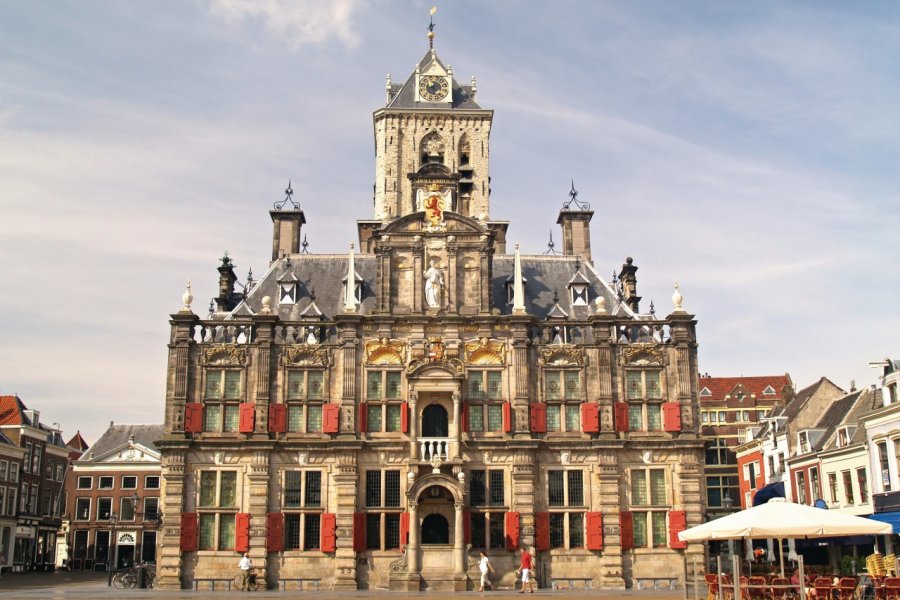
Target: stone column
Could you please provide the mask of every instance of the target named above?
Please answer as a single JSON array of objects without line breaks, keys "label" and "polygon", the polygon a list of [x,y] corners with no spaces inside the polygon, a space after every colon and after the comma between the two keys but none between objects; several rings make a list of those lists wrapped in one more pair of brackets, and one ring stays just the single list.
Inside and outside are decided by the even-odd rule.
[{"label": "stone column", "polygon": [[448,459],[453,460],[460,456],[460,448],[462,431],[461,422],[462,409],[461,402],[461,396],[458,391],[454,391],[452,395],[453,407],[453,421],[455,428],[455,432],[451,437],[448,450]]},{"label": "stone column", "polygon": [[[249,554],[255,565],[262,567],[258,573],[259,581],[266,581],[268,569],[267,561],[269,557],[266,545],[266,527],[267,523],[269,478],[269,460],[272,448],[271,447],[256,449],[252,451],[249,469],[247,476],[248,489],[247,494],[247,511],[250,515],[250,539]],[[271,558],[275,560],[274,553]]]},{"label": "stone column", "polygon": [[623,576],[623,556],[621,546],[621,536],[619,512],[621,509],[619,487],[620,475],[617,460],[616,449],[606,449],[599,452],[599,468],[596,474],[597,488],[593,493],[594,498],[599,497],[599,508],[603,515],[604,537],[604,548],[600,561],[600,569],[594,574],[599,587],[606,589],[625,589],[625,582]]},{"label": "stone column", "polygon": [[357,494],[358,471],[355,452],[345,451],[339,454],[337,458],[337,464],[332,476],[336,489],[336,542],[334,590],[354,590],[358,589],[356,578],[356,554],[353,547],[353,520],[356,509]]},{"label": "stone column", "polygon": [[464,537],[464,504],[460,502],[454,503],[455,513],[454,550],[454,573],[456,577],[465,576],[466,564],[466,551]]},{"label": "stone column", "polygon": [[418,393],[415,391],[410,391],[408,405],[409,403],[409,429],[410,451],[410,459],[414,460],[418,460],[418,443],[417,439],[418,435],[417,426],[417,403]]},{"label": "stone column", "polygon": [[409,543],[407,547],[408,561],[408,569],[410,574],[418,575],[421,567],[419,561],[420,547],[419,536],[420,530],[417,513],[417,503],[411,502],[408,507],[409,517]]},{"label": "stone column", "polygon": [[162,452],[161,462],[163,487],[161,497],[162,522],[159,527],[158,560],[158,588],[178,590],[182,588],[182,554],[180,548],[180,521],[182,512],[185,512],[184,497],[185,467],[185,458],[188,442],[180,441],[167,443],[161,448]]}]

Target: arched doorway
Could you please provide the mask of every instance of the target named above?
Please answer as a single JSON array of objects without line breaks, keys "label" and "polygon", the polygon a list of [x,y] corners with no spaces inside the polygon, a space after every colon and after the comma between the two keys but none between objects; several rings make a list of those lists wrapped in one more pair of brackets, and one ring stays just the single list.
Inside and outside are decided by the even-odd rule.
[{"label": "arched doorway", "polygon": [[435,513],[426,516],[423,520],[421,529],[422,535],[422,545],[437,544],[449,544],[449,523],[446,517],[440,514]]},{"label": "arched doorway", "polygon": [[436,404],[428,405],[423,411],[422,416],[422,437],[432,437],[441,438],[449,436],[448,419],[448,415],[446,410],[443,406]]}]

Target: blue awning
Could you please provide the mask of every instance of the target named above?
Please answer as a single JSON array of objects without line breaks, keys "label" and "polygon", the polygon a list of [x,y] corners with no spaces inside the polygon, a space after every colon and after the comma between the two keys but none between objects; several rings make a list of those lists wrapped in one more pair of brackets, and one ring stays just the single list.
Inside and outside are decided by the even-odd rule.
[{"label": "blue awning", "polygon": [[759,489],[755,494],[753,498],[753,506],[761,505],[776,497],[785,498],[785,488],[783,482],[775,482],[767,485]]},{"label": "blue awning", "polygon": [[900,511],[889,512],[877,513],[869,516],[868,518],[890,524],[893,528],[893,533],[900,533]]}]

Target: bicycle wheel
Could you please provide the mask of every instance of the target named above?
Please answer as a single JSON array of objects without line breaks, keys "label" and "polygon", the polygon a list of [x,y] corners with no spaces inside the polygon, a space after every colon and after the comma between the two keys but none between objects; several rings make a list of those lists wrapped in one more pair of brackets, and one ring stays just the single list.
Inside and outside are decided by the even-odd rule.
[{"label": "bicycle wheel", "polygon": [[117,589],[124,589],[123,577],[124,573],[120,572],[114,575],[112,579],[112,585]]},{"label": "bicycle wheel", "polygon": [[234,581],[234,589],[241,590],[242,590],[242,575],[238,574],[240,575],[235,576]]},{"label": "bicycle wheel", "polygon": [[122,579],[123,589],[128,589],[137,587],[138,578],[137,574],[133,571],[129,571],[122,574]]},{"label": "bicycle wheel", "polygon": [[251,591],[257,591],[259,588],[259,583],[256,577],[254,577],[248,581],[248,589]]}]

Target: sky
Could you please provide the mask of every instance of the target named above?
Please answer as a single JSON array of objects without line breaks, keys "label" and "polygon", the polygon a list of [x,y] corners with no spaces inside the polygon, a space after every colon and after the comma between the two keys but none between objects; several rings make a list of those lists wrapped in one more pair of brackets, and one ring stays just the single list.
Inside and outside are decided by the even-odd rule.
[{"label": "sky", "polygon": [[[653,300],[658,316],[671,312],[674,281],[679,281],[685,308],[698,319],[700,371],[715,376],[790,374],[798,389],[826,376],[845,389],[876,383],[878,372],[868,362],[900,356],[900,241],[900,4],[889,2],[515,1],[437,1],[435,50],[462,83],[477,75],[479,104],[495,111],[491,140],[491,218],[511,220],[508,239],[530,254],[544,253],[550,234],[560,242],[556,217],[572,182],[594,211],[591,227],[594,264],[606,278],[632,255],[645,312]],[[312,252],[345,252],[356,237],[355,219],[371,218],[374,163],[372,112],[385,104],[385,75],[404,82],[427,50],[426,27],[433,0],[225,0],[97,2],[0,0],[0,394],[16,394],[69,436],[79,429],[91,443],[113,422],[162,422],[170,314],[179,310],[186,282],[193,282],[194,310],[203,317],[216,290],[218,259],[227,249],[243,281],[249,268],[264,274],[270,258],[272,228],[268,213],[290,180],[307,218],[306,233]]]}]

